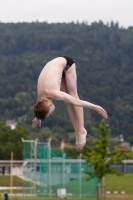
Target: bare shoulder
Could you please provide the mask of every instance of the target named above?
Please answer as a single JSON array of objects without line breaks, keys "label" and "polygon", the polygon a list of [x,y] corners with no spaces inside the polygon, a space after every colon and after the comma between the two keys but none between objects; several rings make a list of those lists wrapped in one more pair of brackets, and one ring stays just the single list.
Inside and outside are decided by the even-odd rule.
[{"label": "bare shoulder", "polygon": [[38,95],[39,97],[44,96],[48,98],[51,98],[57,100],[61,100],[63,95],[62,96],[62,92],[58,90],[52,89],[44,89],[43,92],[38,93]]},{"label": "bare shoulder", "polygon": [[46,89],[43,88],[43,89],[38,92],[38,95],[41,96],[48,96],[50,94],[50,90]]},{"label": "bare shoulder", "polygon": [[56,100],[62,100],[63,96],[63,93],[61,91],[57,90],[53,90],[49,91],[49,96],[52,96],[50,97]]},{"label": "bare shoulder", "polygon": [[76,99],[67,93],[66,93],[62,91],[57,90],[53,90],[51,94],[52,98],[59,101],[64,101],[72,103],[74,100],[75,99],[76,101]]}]

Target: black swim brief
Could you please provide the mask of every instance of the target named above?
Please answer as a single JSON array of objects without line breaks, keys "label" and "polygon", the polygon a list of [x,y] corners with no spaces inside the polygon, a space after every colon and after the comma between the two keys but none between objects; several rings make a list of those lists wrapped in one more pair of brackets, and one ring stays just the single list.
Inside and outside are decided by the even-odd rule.
[{"label": "black swim brief", "polygon": [[67,63],[65,69],[63,71],[62,76],[65,76],[65,73],[72,65],[73,64],[75,63],[73,59],[71,57],[67,56],[61,56],[66,59]]}]

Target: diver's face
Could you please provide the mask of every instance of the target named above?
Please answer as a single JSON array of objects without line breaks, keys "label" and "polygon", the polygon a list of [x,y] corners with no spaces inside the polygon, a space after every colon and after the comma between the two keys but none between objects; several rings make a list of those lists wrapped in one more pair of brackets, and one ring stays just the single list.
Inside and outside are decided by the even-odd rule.
[{"label": "diver's face", "polygon": [[55,107],[53,103],[50,105],[50,109],[48,114],[47,117],[51,115],[51,113],[52,115],[55,109]]}]

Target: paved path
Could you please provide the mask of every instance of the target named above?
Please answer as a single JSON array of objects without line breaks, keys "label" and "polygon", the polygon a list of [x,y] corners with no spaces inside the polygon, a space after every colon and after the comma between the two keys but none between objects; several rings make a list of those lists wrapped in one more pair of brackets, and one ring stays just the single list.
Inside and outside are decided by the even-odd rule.
[{"label": "paved path", "polygon": [[111,197],[118,198],[124,198],[122,199],[126,198],[130,198],[133,199],[133,194],[122,194],[124,195],[120,194],[106,194],[106,197],[110,197],[113,198]]}]

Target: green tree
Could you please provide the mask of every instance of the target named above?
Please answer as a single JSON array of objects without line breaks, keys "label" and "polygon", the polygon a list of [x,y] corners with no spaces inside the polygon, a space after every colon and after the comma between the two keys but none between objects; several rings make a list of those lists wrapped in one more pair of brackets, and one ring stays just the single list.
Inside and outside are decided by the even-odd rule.
[{"label": "green tree", "polygon": [[73,147],[65,146],[64,150],[65,152],[70,158],[77,159],[82,151],[83,150],[78,149],[77,147]]},{"label": "green tree", "polygon": [[[111,140],[109,137],[109,133],[112,131],[107,127],[105,120],[102,119],[100,123],[98,128],[94,128],[95,132],[98,134],[99,138],[95,140],[94,141],[94,145],[92,146],[86,146],[83,153],[83,158],[87,161],[88,165],[89,166],[93,166],[94,168],[94,172],[86,171],[83,172],[87,174],[90,176],[86,179],[89,180],[95,177],[98,177],[100,184],[101,189],[103,187],[102,183],[103,177],[104,177],[108,174],[114,174],[119,175],[123,174],[121,173],[116,169],[111,166],[116,163],[120,163],[123,159],[130,159],[132,156],[132,152],[128,149],[125,147],[119,146],[115,148],[111,151],[110,152]],[[101,192],[102,194],[102,189]]]},{"label": "green tree", "polygon": [[29,139],[28,133],[29,134],[27,129],[22,127],[17,127],[16,129],[12,130],[4,124],[5,123],[0,122],[0,160],[10,160],[11,154],[12,151],[14,154],[14,158],[15,160],[19,160],[23,159],[23,144],[20,138]]},{"label": "green tree", "polygon": [[[56,23],[49,24],[45,22],[41,23],[37,22],[29,23],[0,23],[0,108],[0,119],[4,121],[7,119],[16,119],[17,121],[24,116],[27,116],[23,123],[30,127],[33,114],[33,106],[36,101],[37,95],[37,79],[44,65],[50,60],[58,56],[65,55],[71,55],[75,61],[77,66],[78,84],[78,91],[81,99],[87,100],[105,107],[110,117],[109,121],[112,131],[112,135],[115,136],[121,133],[126,141],[133,142],[132,138],[130,137],[133,130],[133,106],[132,104],[133,94],[132,90],[133,86],[133,61],[132,57],[133,53],[133,41],[132,37],[133,33],[133,27],[126,28],[120,28],[118,23],[111,22],[106,25],[101,21],[89,25],[85,22],[81,23]],[[45,121],[45,127],[52,129],[57,126],[62,128],[66,131],[63,136],[68,143],[74,143],[74,140],[67,138],[67,133],[74,131],[71,123],[63,104],[61,102],[57,102],[54,115]],[[100,116],[91,110],[85,109],[85,127],[91,136],[93,134],[91,127],[99,123]],[[58,134],[58,141],[60,138],[60,134]],[[90,145],[89,140],[87,140],[87,144]]]}]

